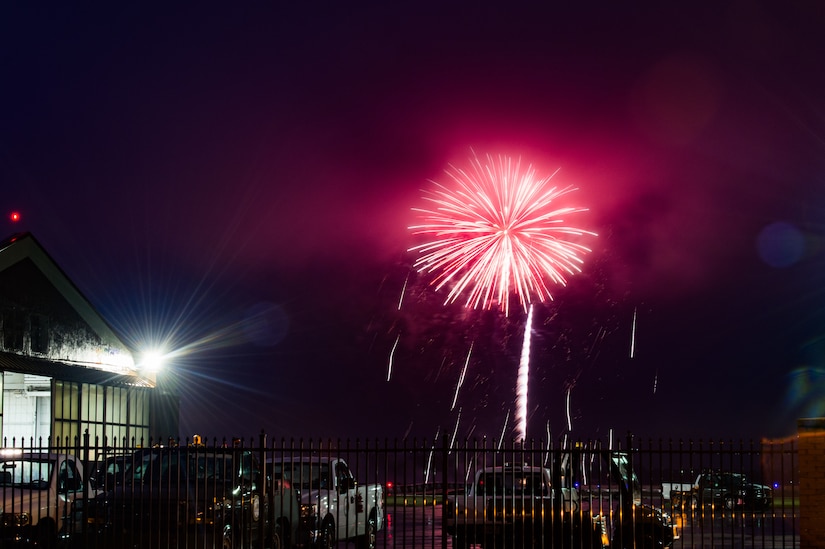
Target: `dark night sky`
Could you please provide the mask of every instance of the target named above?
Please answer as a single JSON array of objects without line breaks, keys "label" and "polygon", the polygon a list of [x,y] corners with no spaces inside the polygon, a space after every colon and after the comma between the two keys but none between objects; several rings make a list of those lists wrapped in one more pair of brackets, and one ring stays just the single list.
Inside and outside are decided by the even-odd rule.
[{"label": "dark night sky", "polygon": [[[536,311],[528,436],[544,437],[547,423],[557,435],[567,428],[565,397],[569,388],[573,432],[584,438],[631,431],[642,437],[704,438],[775,437],[793,434],[798,417],[825,415],[825,294],[822,290],[825,223],[825,10],[817,2],[668,2],[658,7],[629,3],[422,3],[255,3],[193,7],[4,5],[0,10],[0,181],[5,232],[30,231],[113,326],[136,348],[162,338],[181,352],[174,365],[183,396],[180,434],[253,435],[263,428],[274,437],[430,438],[458,429],[458,435],[499,437],[512,404],[524,317],[450,307],[412,269],[412,210],[431,180],[442,181],[447,164],[465,165],[471,152],[518,155],[567,184],[577,184],[587,226],[599,234],[581,274]],[[449,408],[470,344],[474,347],[455,410]],[[637,318],[635,357],[629,354],[634,310]],[[6,217],[14,209],[24,216],[14,225]],[[396,307],[407,279],[404,307]]]}]

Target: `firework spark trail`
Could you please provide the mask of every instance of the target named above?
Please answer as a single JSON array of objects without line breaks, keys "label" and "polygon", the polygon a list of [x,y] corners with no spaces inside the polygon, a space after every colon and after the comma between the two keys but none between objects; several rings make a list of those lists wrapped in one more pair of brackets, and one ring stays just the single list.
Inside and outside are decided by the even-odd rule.
[{"label": "firework spark trail", "polygon": [[516,413],[515,417],[516,429],[516,437],[520,440],[525,440],[526,436],[529,375],[529,366],[531,339],[531,334],[533,311],[533,306],[530,305],[526,322],[522,349],[517,378],[516,401]]},{"label": "firework spark trail", "polygon": [[455,407],[460,389],[464,382],[467,369],[472,351],[474,343],[472,342],[466,358],[465,363],[456,386],[454,397],[450,409],[451,412]]},{"label": "firework spark trail", "polygon": [[630,358],[635,358],[636,328],[637,310],[638,309],[634,308],[631,337]]},{"label": "firework spark trail", "polygon": [[546,423],[546,435],[547,439],[546,443],[545,456],[544,465],[546,466],[550,457],[551,453],[550,451],[551,447],[551,434],[550,423],[549,419]]},{"label": "firework spark trail", "polygon": [[509,420],[510,411],[508,410],[505,418],[503,427],[497,450],[501,450],[501,448],[502,448]]},{"label": "firework spark trail", "polygon": [[587,354],[593,361],[597,357],[596,350],[597,346],[603,341],[606,335],[605,327],[600,326],[596,335],[594,338],[592,343]]},{"label": "firework spark trail", "polygon": [[388,369],[386,381],[389,382],[391,377],[394,353],[399,342],[400,338],[400,332],[390,352],[388,363]]},{"label": "firework spark trail", "polygon": [[[461,408],[459,408],[455,425],[453,433],[451,439],[450,444],[450,448],[452,449],[453,445],[454,445],[457,434],[458,429],[461,415]],[[451,450],[450,451],[451,454]]]},{"label": "firework spark trail", "polygon": [[471,457],[468,462],[468,464],[465,475],[465,484],[469,483],[470,476],[473,470],[473,464],[474,458]]},{"label": "firework spark trail", "polygon": [[403,284],[402,288],[398,303],[397,310],[401,311],[403,300],[404,298],[407,285],[408,283],[409,275],[408,273]]},{"label": "firework spark trail", "polygon": [[440,427],[439,427],[433,440],[433,443],[430,450],[427,462],[425,473],[425,478],[424,483],[426,484],[428,483],[431,470],[433,454],[434,454],[435,445],[439,437],[440,433]]},{"label": "firework spark trail", "polygon": [[566,413],[567,417],[568,431],[572,432],[572,423],[570,413],[570,409],[571,391],[572,387],[568,387],[566,398]]}]

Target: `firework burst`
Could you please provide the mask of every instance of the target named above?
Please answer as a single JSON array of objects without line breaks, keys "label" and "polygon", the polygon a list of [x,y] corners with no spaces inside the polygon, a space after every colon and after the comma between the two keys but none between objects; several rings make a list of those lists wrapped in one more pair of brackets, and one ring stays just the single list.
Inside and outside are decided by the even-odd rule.
[{"label": "firework burst", "polygon": [[531,164],[522,170],[521,162],[502,155],[497,160],[488,154],[485,162],[473,155],[468,171],[450,166],[446,173],[456,186],[452,189],[433,181],[436,188],[423,196],[429,207],[413,209],[420,215],[421,223],[410,227],[412,234],[428,238],[427,242],[409,249],[420,254],[413,266],[420,271],[435,274],[433,282],[437,290],[450,287],[445,303],[455,302],[461,294],[466,294],[466,307],[491,309],[497,306],[508,315],[510,296],[514,293],[525,311],[533,300],[543,301],[553,298],[547,283],[565,285],[568,276],[581,271],[581,256],[591,250],[575,240],[595,233],[567,225],[564,218],[587,209],[574,207],[556,207],[557,201],[577,189],[570,186],[562,188],[548,185],[553,176],[539,177]]},{"label": "firework burst", "polygon": [[449,166],[446,173],[455,188],[433,182],[435,189],[425,193],[426,208],[414,208],[422,222],[409,228],[415,236],[425,237],[427,241],[409,249],[420,254],[413,266],[420,271],[434,275],[432,283],[439,290],[449,288],[445,303],[455,302],[464,294],[466,307],[491,309],[497,307],[509,316],[510,295],[515,294],[521,306],[528,314],[517,384],[516,421],[517,438],[523,441],[526,435],[530,334],[534,300],[542,302],[553,298],[547,284],[567,285],[567,277],[581,271],[582,256],[591,250],[577,241],[596,233],[565,224],[565,217],[587,210],[579,207],[557,206],[558,200],[577,189],[571,186],[561,188],[549,185],[553,175],[539,177],[531,164],[522,170],[521,161],[503,155],[497,158],[487,155],[484,161],[473,154],[468,171]]}]

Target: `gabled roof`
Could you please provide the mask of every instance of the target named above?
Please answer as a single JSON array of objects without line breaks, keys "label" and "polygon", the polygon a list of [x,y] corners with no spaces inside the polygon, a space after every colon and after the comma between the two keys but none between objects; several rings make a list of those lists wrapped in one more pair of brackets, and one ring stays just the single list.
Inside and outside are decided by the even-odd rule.
[{"label": "gabled roof", "polygon": [[[0,274],[13,268],[19,268],[29,262],[35,266],[27,265],[28,271],[41,273],[47,282],[65,301],[77,315],[99,339],[102,344],[111,352],[106,355],[111,363],[80,362],[62,357],[27,357],[27,361],[42,361],[45,367],[59,363],[69,366],[105,370],[112,373],[130,376],[137,376],[132,352],[100,314],[95,309],[90,302],[44,249],[31,233],[26,232],[12,235],[0,243]],[[153,378],[149,383],[154,384]]]}]

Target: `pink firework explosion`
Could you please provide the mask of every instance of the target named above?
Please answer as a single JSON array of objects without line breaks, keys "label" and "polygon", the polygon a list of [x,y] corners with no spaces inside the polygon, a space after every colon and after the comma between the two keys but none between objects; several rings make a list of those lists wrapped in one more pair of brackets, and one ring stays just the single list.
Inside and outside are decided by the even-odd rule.
[{"label": "pink firework explosion", "polygon": [[466,307],[491,309],[496,305],[509,315],[509,295],[514,291],[525,311],[534,298],[542,302],[552,298],[547,281],[565,286],[568,276],[581,271],[582,257],[591,250],[577,241],[586,236],[597,236],[593,232],[567,225],[565,219],[568,215],[584,212],[586,208],[557,206],[558,200],[577,189],[570,186],[562,188],[548,185],[554,174],[540,178],[531,164],[522,170],[521,161],[500,155],[497,160],[487,154],[485,163],[473,154],[468,171],[451,166],[445,171],[455,185],[453,189],[433,181],[435,188],[423,195],[430,207],[414,208],[422,222],[409,228],[413,234],[428,238],[426,242],[409,249],[420,254],[414,265],[420,272],[436,273],[432,283],[438,291],[448,285],[450,289],[445,303],[455,302],[461,294],[466,294]]}]

